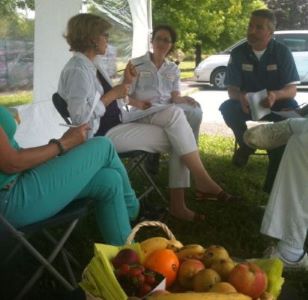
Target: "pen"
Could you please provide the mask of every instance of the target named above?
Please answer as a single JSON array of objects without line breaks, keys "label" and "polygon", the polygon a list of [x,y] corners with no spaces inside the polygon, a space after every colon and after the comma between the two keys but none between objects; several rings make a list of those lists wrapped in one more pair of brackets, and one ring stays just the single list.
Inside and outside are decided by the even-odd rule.
[{"label": "pen", "polygon": [[73,128],[76,127],[80,126],[79,125],[75,125],[71,124],[60,123],[59,125],[61,126]]},{"label": "pen", "polygon": [[[145,63],[141,63],[134,65],[134,67],[137,67],[144,64]],[[125,70],[125,68],[121,69],[116,72],[121,72]]]}]

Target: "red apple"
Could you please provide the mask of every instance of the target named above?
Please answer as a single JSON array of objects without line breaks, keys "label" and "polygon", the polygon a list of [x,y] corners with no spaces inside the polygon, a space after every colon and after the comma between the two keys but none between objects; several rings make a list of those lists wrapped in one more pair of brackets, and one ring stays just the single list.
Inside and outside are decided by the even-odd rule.
[{"label": "red apple", "polygon": [[119,268],[122,264],[129,264],[127,265],[138,264],[139,262],[139,257],[136,251],[132,250],[134,249],[125,248],[125,249],[120,250],[116,256],[112,259],[112,263],[115,268]]},{"label": "red apple", "polygon": [[183,287],[187,289],[192,289],[193,285],[193,278],[199,271],[204,269],[205,267],[203,263],[199,260],[195,259],[185,259],[180,266],[177,277],[178,279],[179,284]]},{"label": "red apple", "polygon": [[266,290],[267,286],[267,277],[264,271],[259,268],[256,264],[252,263],[242,263],[235,266],[231,272],[229,276],[228,281],[235,287],[238,292],[248,295],[254,299],[259,297]]}]

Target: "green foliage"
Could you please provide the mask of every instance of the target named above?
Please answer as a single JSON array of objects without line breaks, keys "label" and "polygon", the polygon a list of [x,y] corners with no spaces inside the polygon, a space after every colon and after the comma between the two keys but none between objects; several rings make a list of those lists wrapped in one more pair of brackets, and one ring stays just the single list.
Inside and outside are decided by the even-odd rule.
[{"label": "green foliage", "polygon": [[216,51],[224,48],[245,35],[246,28],[251,11],[257,8],[264,7],[264,2],[260,0],[210,0],[206,1],[202,0],[183,1],[177,0],[171,0],[167,1],[161,0],[153,0],[153,24],[168,23],[177,29],[179,37],[178,47],[185,50],[190,49],[200,42],[204,49],[208,52]]},{"label": "green foliage", "polygon": [[300,29],[308,29],[308,4],[307,0],[264,0],[268,5],[268,7],[274,11],[277,19],[277,29],[281,30]]},{"label": "green foliage", "polygon": [[34,0],[1,0],[0,11],[0,16],[16,15],[16,8],[24,9],[28,8],[34,10]]},{"label": "green foliage", "polygon": [[18,15],[10,15],[12,16],[0,18],[0,39],[8,38],[13,39],[28,39],[33,40],[34,36],[34,20],[27,19]]}]

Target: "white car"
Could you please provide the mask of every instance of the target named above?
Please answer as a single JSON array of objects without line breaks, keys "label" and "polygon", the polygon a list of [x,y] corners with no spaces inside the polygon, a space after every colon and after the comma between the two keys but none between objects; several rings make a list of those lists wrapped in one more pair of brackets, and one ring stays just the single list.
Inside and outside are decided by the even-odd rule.
[{"label": "white car", "polygon": [[[224,80],[226,72],[226,68],[229,60],[231,50],[245,41],[247,39],[242,39],[225,50],[215,55],[211,55],[202,61],[196,68],[194,72],[195,80],[199,82],[209,82],[215,87],[219,89],[225,89]],[[289,47],[293,55],[298,72],[300,77],[301,83],[308,83],[308,30],[293,30],[291,31],[274,31],[274,37],[275,39]]]}]

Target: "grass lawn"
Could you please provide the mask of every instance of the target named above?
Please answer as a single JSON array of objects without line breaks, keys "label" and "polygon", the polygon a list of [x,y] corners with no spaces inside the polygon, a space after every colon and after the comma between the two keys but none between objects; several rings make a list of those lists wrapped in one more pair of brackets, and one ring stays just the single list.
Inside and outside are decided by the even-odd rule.
[{"label": "grass lawn", "polygon": [[186,79],[194,77],[195,62],[193,61],[182,61],[179,66],[181,71],[181,79]]},{"label": "grass lawn", "polygon": [[[262,186],[267,164],[267,156],[253,156],[245,168],[239,169],[231,165],[230,161],[233,149],[233,139],[224,137],[203,135],[200,139],[200,147],[202,159],[207,169],[213,178],[222,185],[225,190],[231,193],[242,196],[245,200],[245,204],[223,204],[214,202],[200,203],[195,201],[193,188],[187,191],[187,204],[193,209],[205,213],[207,217],[204,221],[196,223],[180,221],[170,217],[164,220],[178,240],[184,244],[197,243],[207,246],[214,244],[222,245],[235,257],[244,258],[261,257],[264,250],[273,240],[260,234],[259,230],[264,210],[259,206],[266,204],[268,197],[262,190]],[[93,243],[102,241],[96,226],[94,214],[82,220],[74,234],[73,238],[68,246],[79,259],[83,267],[88,263],[93,253]],[[286,285],[293,287],[300,295],[301,299],[308,299],[308,274],[304,272],[285,272]],[[29,299],[50,299],[45,295],[49,295],[58,288],[58,284],[46,275],[35,288]],[[162,158],[160,175],[155,179],[167,196],[167,157]],[[151,237],[164,235],[160,229],[148,229],[140,230],[136,237],[136,241]],[[137,176],[132,178],[132,183],[135,190],[140,192],[144,183]],[[159,203],[157,195],[153,192],[148,199],[152,203]],[[32,266],[25,258],[22,265]],[[10,290],[15,283],[8,285]]]},{"label": "grass lawn", "polygon": [[26,104],[31,102],[33,97],[33,92],[31,91],[17,91],[19,92],[4,93],[0,94],[0,105],[7,106],[16,106]]}]

